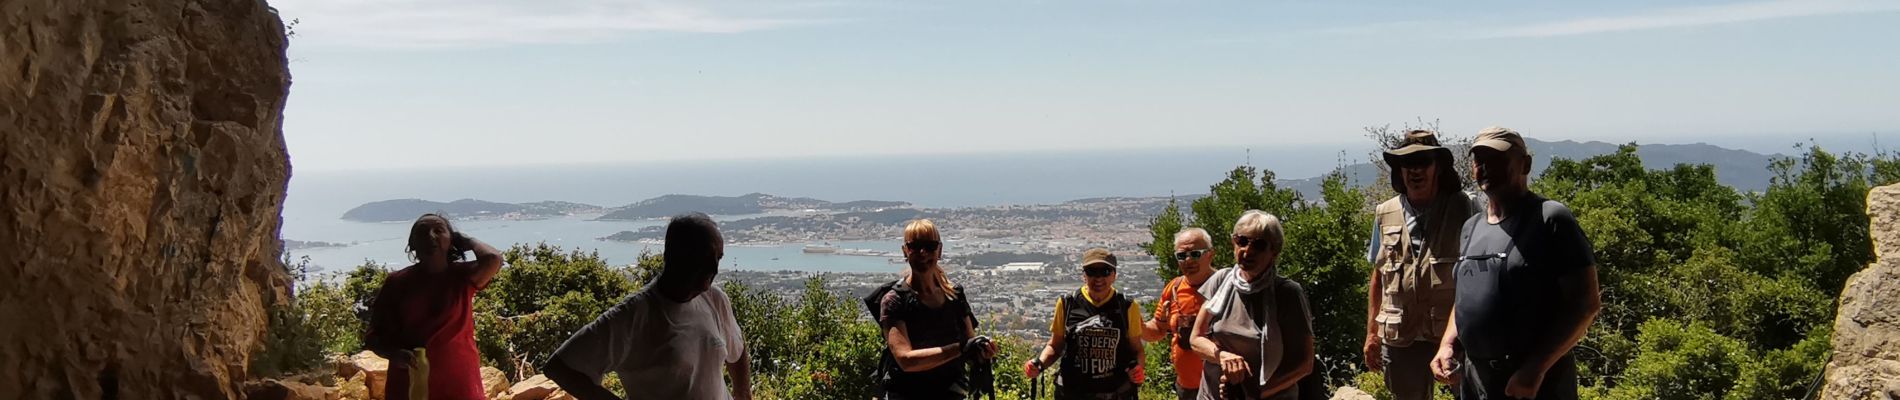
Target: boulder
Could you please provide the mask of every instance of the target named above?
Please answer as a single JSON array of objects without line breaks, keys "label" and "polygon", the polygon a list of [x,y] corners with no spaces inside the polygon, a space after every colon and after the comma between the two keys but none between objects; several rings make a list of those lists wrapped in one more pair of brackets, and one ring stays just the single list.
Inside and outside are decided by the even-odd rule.
[{"label": "boulder", "polygon": [[1900,184],[1873,188],[1868,197],[1871,235],[1875,243],[1877,261],[1851,277],[1842,291],[1832,339],[1832,357],[1826,368],[1822,399],[1841,399],[1900,398]]},{"label": "boulder", "polygon": [[497,368],[484,366],[480,370],[485,395],[491,399],[497,398],[510,388],[510,384],[505,373]]},{"label": "boulder", "polygon": [[310,385],[297,382],[273,380],[247,382],[244,386],[244,398],[251,400],[334,400],[337,396],[336,389],[326,387]]},{"label": "boulder", "polygon": [[281,262],[280,220],[290,166],[280,125],[290,84],[285,26],[265,0],[0,0],[0,154],[0,303],[0,398],[240,399],[253,356],[263,341],[270,306],[287,300],[289,280]]},{"label": "boulder", "polygon": [[559,389],[558,385],[544,375],[536,375],[511,386],[507,393],[511,400],[541,400],[545,399]]},{"label": "boulder", "polygon": [[359,371],[352,376],[341,382],[336,390],[339,398],[350,400],[371,400],[369,392],[366,384],[367,378],[366,373]]},{"label": "boulder", "polygon": [[1350,386],[1340,386],[1331,398],[1331,400],[1377,400],[1373,396],[1354,387]]},{"label": "boulder", "polygon": [[384,398],[389,362],[385,359],[370,351],[363,351],[349,358],[353,368],[366,374],[365,383],[371,400],[379,400]]},{"label": "boulder", "polygon": [[326,363],[333,369],[337,378],[346,379],[361,371],[355,364],[353,358],[347,355],[336,354],[329,356]]}]

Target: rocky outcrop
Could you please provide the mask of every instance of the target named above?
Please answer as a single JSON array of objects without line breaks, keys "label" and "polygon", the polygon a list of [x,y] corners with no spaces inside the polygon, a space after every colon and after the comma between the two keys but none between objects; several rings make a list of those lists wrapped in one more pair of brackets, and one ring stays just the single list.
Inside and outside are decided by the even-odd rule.
[{"label": "rocky outcrop", "polygon": [[1822,399],[1839,399],[1900,398],[1900,184],[1872,189],[1868,199],[1871,233],[1875,243],[1877,261],[1851,277],[1842,292],[1832,340],[1833,354],[1827,367]]},{"label": "rocky outcrop", "polygon": [[236,398],[242,395],[248,361],[267,325],[267,305],[279,299],[286,282],[278,257],[279,216],[290,168],[280,127],[289,82],[284,25],[263,0],[8,0],[0,3],[0,256],[0,398]]}]

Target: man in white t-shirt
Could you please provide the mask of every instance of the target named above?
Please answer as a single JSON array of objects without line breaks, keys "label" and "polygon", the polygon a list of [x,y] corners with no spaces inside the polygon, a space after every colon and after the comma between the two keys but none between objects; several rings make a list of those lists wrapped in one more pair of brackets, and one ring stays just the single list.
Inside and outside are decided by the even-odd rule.
[{"label": "man in white t-shirt", "polygon": [[[742,333],[737,325],[727,295],[711,283],[723,253],[723,240],[711,218],[699,212],[674,217],[666,227],[662,273],[645,289],[630,296],[569,338],[552,356],[542,371],[563,389],[581,400],[620,399],[599,384],[605,372],[616,372],[632,399],[751,400],[749,361]],[[730,394],[719,370],[722,364],[732,378]]]}]

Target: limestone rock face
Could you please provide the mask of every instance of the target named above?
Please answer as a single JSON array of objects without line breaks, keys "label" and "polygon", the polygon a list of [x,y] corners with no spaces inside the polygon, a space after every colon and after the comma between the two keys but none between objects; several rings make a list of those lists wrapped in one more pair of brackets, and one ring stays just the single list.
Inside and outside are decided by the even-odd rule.
[{"label": "limestone rock face", "polygon": [[279,300],[287,282],[278,260],[280,211],[290,170],[280,125],[289,83],[284,25],[263,0],[0,0],[0,285],[0,398],[238,398],[249,360],[267,325],[267,305]]},{"label": "limestone rock face", "polygon": [[1877,262],[1850,277],[1842,293],[1832,340],[1833,354],[1827,368],[1822,397],[1828,399],[1900,398],[1900,184],[1874,188],[1869,195],[1870,232],[1875,243]]}]

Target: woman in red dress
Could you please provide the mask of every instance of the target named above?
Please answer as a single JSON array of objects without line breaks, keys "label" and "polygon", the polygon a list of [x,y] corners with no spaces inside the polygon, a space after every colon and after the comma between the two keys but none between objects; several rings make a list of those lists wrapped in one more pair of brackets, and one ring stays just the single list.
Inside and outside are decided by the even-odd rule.
[{"label": "woman in red dress", "polygon": [[[408,400],[414,349],[425,348],[428,365],[428,394],[433,399],[485,399],[479,370],[480,363],[474,340],[472,304],[475,293],[486,286],[502,267],[502,254],[493,247],[455,231],[446,218],[435,214],[424,214],[412,226],[406,249],[416,263],[388,275],[370,307],[371,317],[364,347],[391,361],[385,387],[385,400]],[[471,250],[475,255],[475,261],[463,261],[464,255]]]}]

